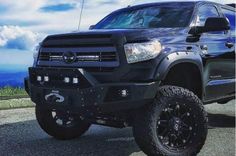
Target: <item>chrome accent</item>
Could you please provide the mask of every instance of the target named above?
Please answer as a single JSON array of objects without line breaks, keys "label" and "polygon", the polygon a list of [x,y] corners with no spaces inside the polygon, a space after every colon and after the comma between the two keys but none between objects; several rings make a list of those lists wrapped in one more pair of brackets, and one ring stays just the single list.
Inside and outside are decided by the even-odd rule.
[{"label": "chrome accent", "polygon": [[207,83],[207,86],[218,85],[227,84],[231,83],[235,83],[235,79],[224,79],[222,80],[213,80]]}]

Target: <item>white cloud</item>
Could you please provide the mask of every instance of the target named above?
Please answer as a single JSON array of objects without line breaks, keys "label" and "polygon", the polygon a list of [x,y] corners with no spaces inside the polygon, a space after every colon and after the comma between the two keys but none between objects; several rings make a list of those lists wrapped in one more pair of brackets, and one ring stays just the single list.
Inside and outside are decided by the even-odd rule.
[{"label": "white cloud", "polygon": [[3,48],[13,49],[26,50],[33,50],[33,49],[37,43],[42,37],[42,36],[38,34],[28,30],[23,29],[18,26],[0,26],[0,47]]},{"label": "white cloud", "polygon": [[[0,24],[5,22],[5,25],[12,24],[13,21],[15,26],[15,21],[21,26],[32,31],[40,32],[49,34],[54,33],[60,33],[73,31],[78,29],[79,18],[81,2],[83,0],[24,0],[24,2],[21,0],[0,0],[0,5],[7,7],[8,12],[1,13],[0,20]],[[88,29],[90,25],[95,24],[105,16],[111,12],[122,7],[128,6],[132,0],[85,0],[85,6],[81,26],[82,30]],[[39,10],[44,6],[62,4],[75,4],[75,9],[70,10],[63,12],[43,12]]]}]

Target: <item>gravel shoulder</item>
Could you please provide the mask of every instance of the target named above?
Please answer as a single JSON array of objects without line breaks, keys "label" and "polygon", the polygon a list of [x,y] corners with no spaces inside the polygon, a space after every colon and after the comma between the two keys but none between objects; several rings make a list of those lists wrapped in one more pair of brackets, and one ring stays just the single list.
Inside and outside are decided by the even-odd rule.
[{"label": "gravel shoulder", "polygon": [[5,100],[0,100],[0,110],[10,109],[17,108],[33,107],[34,105],[34,103],[29,99],[31,98],[23,98],[19,99],[15,99]]}]

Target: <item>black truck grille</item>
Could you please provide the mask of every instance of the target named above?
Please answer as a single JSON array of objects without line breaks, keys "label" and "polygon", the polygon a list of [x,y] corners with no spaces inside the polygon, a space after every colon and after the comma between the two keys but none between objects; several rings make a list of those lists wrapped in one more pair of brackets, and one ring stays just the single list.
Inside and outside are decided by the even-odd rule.
[{"label": "black truck grille", "polygon": [[[113,61],[117,61],[117,59],[116,52],[101,52],[83,53],[80,52],[76,53],[77,58],[76,61],[77,62],[98,62]],[[55,52],[56,53],[45,52],[41,52],[39,56],[39,60],[44,61],[63,61],[63,53],[59,53]]]},{"label": "black truck grille", "polygon": [[[113,39],[112,35],[108,34],[90,34],[86,35],[76,34],[68,34],[64,35],[60,35],[50,36],[45,39],[42,44],[42,49],[41,47],[37,65],[39,66],[62,67],[86,68],[91,69],[94,71],[99,71],[107,69],[113,69],[119,66],[119,59],[118,55],[115,41]],[[73,57],[76,57],[74,61],[71,63],[66,62],[64,55],[67,53],[73,53]]]}]

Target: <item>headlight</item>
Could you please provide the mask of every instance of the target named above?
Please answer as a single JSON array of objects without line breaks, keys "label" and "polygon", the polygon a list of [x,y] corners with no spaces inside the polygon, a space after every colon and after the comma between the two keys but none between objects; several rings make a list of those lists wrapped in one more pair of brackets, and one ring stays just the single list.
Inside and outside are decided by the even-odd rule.
[{"label": "headlight", "polygon": [[127,60],[128,63],[135,63],[137,62],[149,60],[154,58],[158,56],[158,55],[161,51],[162,47],[160,42],[156,40],[152,41],[143,43],[137,43],[125,44],[124,47]]}]

